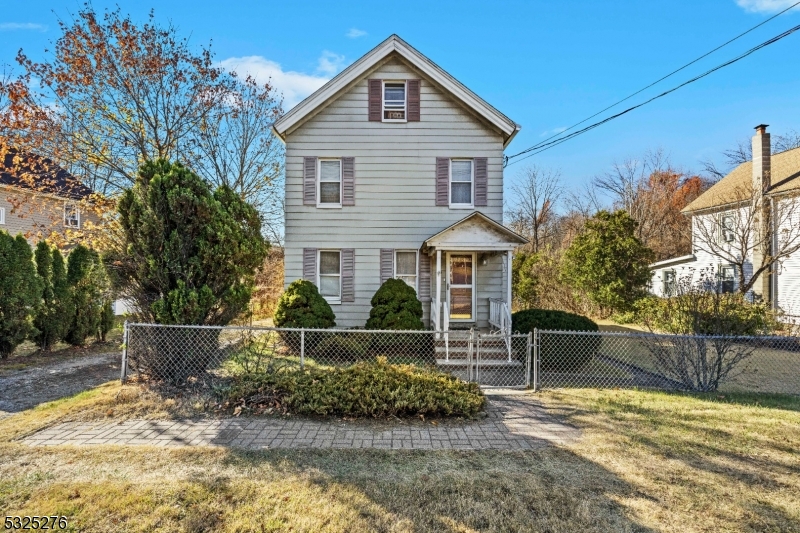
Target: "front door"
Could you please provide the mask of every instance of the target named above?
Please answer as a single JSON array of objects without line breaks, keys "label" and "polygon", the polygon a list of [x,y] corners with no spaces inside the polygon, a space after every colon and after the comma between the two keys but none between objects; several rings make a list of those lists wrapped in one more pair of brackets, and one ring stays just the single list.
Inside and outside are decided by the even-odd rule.
[{"label": "front door", "polygon": [[474,287],[474,254],[448,254],[448,290],[447,295],[450,312],[449,319],[456,321],[474,321]]}]

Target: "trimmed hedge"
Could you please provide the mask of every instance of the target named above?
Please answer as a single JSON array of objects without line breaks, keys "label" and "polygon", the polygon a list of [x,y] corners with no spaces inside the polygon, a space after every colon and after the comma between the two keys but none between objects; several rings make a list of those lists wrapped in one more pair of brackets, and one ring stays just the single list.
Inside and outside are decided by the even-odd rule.
[{"label": "trimmed hedge", "polygon": [[279,299],[274,316],[275,326],[286,328],[330,328],[335,326],[335,316],[329,304],[319,292],[314,284],[306,280],[295,280],[287,288]]},{"label": "trimmed hedge", "polygon": [[440,371],[409,365],[394,365],[379,357],[375,362],[361,362],[345,368],[296,370],[262,374],[250,374],[238,377],[226,394],[228,401],[243,403],[243,407],[254,409],[267,395],[295,414],[352,416],[356,417],[419,416],[460,416],[473,417],[485,407],[485,397],[476,383],[466,383]]},{"label": "trimmed hedge", "polygon": [[370,316],[365,325],[366,329],[415,330],[425,330],[422,320],[423,310],[415,290],[402,280],[396,279],[387,279],[376,292],[371,301],[372,308],[370,312]]},{"label": "trimmed hedge", "polygon": [[[556,333],[541,333],[540,338],[540,367],[542,371],[567,373],[580,371],[596,356],[601,340],[600,335],[560,335]],[[527,309],[512,314],[512,330],[521,333],[528,333],[535,330],[599,332],[598,324],[586,317],[564,311],[537,309]]]}]

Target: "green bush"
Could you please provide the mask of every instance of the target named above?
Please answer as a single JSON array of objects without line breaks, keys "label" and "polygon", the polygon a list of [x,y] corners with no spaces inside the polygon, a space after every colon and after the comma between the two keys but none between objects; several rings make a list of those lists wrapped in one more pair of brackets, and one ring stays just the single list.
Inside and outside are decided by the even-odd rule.
[{"label": "green bush", "polygon": [[424,326],[421,319],[423,315],[422,305],[417,298],[416,291],[402,280],[392,278],[383,283],[372,298],[370,316],[366,323],[366,329],[413,330],[423,330]]},{"label": "green bush", "polygon": [[32,314],[40,303],[42,292],[42,286],[35,269],[31,247],[22,235],[11,237],[6,231],[0,231],[0,358],[6,358],[35,330],[32,324]]},{"label": "green bush", "polygon": [[[317,362],[324,364],[329,361],[360,361],[365,359],[369,356],[370,344],[370,335],[365,332],[351,332],[333,333],[329,334],[325,333],[319,341],[314,350],[314,357]],[[307,339],[312,335],[307,333],[306,337]]]},{"label": "green bush", "polygon": [[108,279],[102,264],[97,253],[79,244],[75,249],[71,251],[67,259],[67,281],[71,291],[71,297],[73,309],[72,319],[64,340],[76,346],[84,345],[88,337],[97,335],[100,328],[104,298],[108,290]]},{"label": "green bush", "polygon": [[485,399],[477,383],[468,383],[436,370],[407,365],[388,364],[384,358],[379,358],[374,362],[361,362],[345,368],[294,370],[264,374],[249,374],[238,378],[225,395],[231,401],[250,400],[255,404],[268,391],[281,398],[280,403],[296,414],[371,417],[404,416],[475,416],[485,406]]},{"label": "green bush", "polygon": [[112,301],[108,299],[103,302],[101,312],[98,333],[97,332],[98,340],[105,342],[106,340],[107,333],[113,329],[115,321],[115,316]]},{"label": "green bush", "polygon": [[719,293],[699,289],[669,298],[659,298],[655,297],[642,299],[636,305],[636,314],[652,331],[676,334],[726,335],[758,335],[771,334],[781,328],[774,311],[766,303],[749,303],[741,293]]},{"label": "green bush", "polygon": [[335,316],[329,304],[319,292],[314,284],[306,280],[295,280],[287,288],[279,299],[274,316],[274,322],[277,327],[288,328],[330,328],[335,326]]},{"label": "green bush", "polygon": [[49,351],[53,345],[64,339],[71,324],[74,313],[63,256],[56,246],[52,248],[43,240],[38,242],[35,251],[36,269],[42,284],[42,291],[40,304],[37,308],[33,319],[36,332],[31,338],[42,350]]},{"label": "green bush", "polygon": [[[560,372],[572,372],[579,371],[585,367],[597,353],[601,340],[599,335],[560,335],[556,333],[540,333],[540,345],[547,348],[540,351],[540,367],[543,371]],[[529,309],[512,313],[512,330],[521,333],[531,332],[535,329],[557,331],[568,331],[597,332],[599,329],[596,323],[587,317],[562,311],[537,309]]]}]

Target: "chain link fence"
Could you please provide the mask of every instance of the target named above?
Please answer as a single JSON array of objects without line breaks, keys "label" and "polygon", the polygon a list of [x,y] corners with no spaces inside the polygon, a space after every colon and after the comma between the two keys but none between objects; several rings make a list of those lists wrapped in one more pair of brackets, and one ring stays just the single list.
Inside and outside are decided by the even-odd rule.
[{"label": "chain link fence", "polygon": [[473,331],[451,331],[447,332],[370,330],[304,329],[228,326],[223,327],[140,324],[126,324],[123,358],[122,379],[135,375],[179,385],[202,381],[209,382],[241,373],[266,372],[285,367],[306,368],[342,367],[382,357],[392,364],[405,364],[439,369],[462,379],[490,387],[527,387],[530,383],[530,365],[531,335],[484,334]]},{"label": "chain link fence", "polygon": [[534,387],[538,389],[576,387],[609,388],[633,388],[692,391],[737,391],[800,394],[800,339],[793,337],[771,337],[667,335],[641,333],[534,331]]},{"label": "chain link fence", "polygon": [[383,356],[390,363],[436,368],[462,379],[488,387],[506,387],[542,389],[580,387],[603,388],[632,388],[693,391],[743,391],[800,394],[800,339],[795,337],[748,337],[646,334],[642,333],[574,332],[536,330],[531,334],[504,335],[466,331],[408,331],[274,328],[251,326],[231,326],[221,327],[126,324],[122,371],[122,379],[135,375],[179,385],[228,377],[241,373],[268,372],[287,367],[300,369],[341,367]]}]

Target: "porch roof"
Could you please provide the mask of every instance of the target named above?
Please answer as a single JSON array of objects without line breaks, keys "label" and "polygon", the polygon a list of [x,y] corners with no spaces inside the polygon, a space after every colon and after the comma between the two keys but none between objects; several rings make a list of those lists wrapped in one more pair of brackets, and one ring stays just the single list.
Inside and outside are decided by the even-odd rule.
[{"label": "porch roof", "polygon": [[524,238],[485,215],[476,211],[427,239],[424,243],[424,247],[431,251],[440,250],[463,251],[507,251],[529,242]]}]

